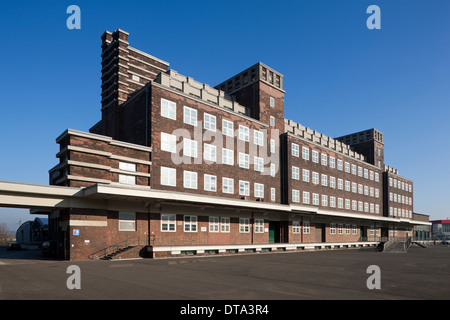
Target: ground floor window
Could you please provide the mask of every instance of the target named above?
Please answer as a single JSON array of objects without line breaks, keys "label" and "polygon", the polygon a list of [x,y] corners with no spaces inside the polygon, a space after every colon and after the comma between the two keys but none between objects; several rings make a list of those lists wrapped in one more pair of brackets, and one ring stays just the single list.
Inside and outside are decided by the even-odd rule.
[{"label": "ground floor window", "polygon": [[221,217],[221,232],[230,232],[230,218],[228,217]]},{"label": "ground floor window", "polygon": [[239,232],[242,233],[248,233],[250,231],[250,227],[249,218],[240,218],[239,223]]},{"label": "ground floor window", "polygon": [[264,233],[264,219],[255,219],[255,233]]},{"label": "ground floor window", "polygon": [[295,234],[299,234],[300,232],[300,221],[292,221],[292,233]]},{"label": "ground floor window", "polygon": [[136,231],[136,214],[132,212],[119,212],[119,231]]},{"label": "ground floor window", "polygon": [[176,230],[176,215],[174,214],[161,214],[161,231],[166,232],[175,232]]},{"label": "ground floor window", "polygon": [[303,224],[303,233],[305,234],[309,234],[310,232],[310,222],[308,221],[304,221]]},{"label": "ground floor window", "polygon": [[197,216],[185,215],[184,218],[184,231],[187,232],[197,232]]}]

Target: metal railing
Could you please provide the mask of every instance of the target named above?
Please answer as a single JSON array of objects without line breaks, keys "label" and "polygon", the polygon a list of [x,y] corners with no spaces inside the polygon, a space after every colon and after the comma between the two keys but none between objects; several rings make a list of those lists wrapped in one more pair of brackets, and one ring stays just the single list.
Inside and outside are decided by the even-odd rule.
[{"label": "metal railing", "polygon": [[124,240],[100,250],[93,253],[88,256],[91,260],[104,258],[109,255],[113,255],[119,251],[124,250],[132,246],[144,246],[148,245],[153,246],[155,239],[155,235],[137,235],[130,238]]}]

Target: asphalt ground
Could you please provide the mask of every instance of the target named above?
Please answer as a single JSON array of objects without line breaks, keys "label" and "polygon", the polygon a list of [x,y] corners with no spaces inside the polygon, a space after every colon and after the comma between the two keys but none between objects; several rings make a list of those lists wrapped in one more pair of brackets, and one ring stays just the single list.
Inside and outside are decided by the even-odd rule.
[{"label": "asphalt ground", "polygon": [[[450,300],[450,246],[437,245],[426,248],[412,246],[407,253],[384,253],[373,250],[354,249],[238,255],[114,261],[57,261],[42,258],[38,252],[11,252],[0,247],[0,300],[166,300],[196,303],[214,300],[250,303],[261,301],[336,300]],[[368,272],[368,266],[379,266],[380,289],[369,289],[366,282],[373,274]],[[72,265],[79,267],[79,281],[71,282],[80,284],[80,288],[68,289],[68,279],[77,275],[67,270]]]}]

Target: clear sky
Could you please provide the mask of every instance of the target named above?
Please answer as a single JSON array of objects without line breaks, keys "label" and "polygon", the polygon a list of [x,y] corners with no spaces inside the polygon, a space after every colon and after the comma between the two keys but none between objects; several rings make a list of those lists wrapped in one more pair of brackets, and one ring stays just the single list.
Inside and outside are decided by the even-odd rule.
[{"label": "clear sky", "polygon": [[[129,32],[130,45],[171,63],[171,69],[213,86],[259,61],[284,74],[285,104],[285,117],[332,137],[372,128],[380,130],[384,135],[386,164],[399,169],[399,174],[414,181],[414,211],[431,215],[431,220],[450,217],[450,165],[449,121],[450,117],[450,1],[446,0],[326,0],[268,1],[264,0],[108,1],[50,1],[10,1],[2,3],[0,10],[1,49],[0,106],[0,180],[48,184],[48,170],[58,163],[55,155],[59,149],[54,139],[67,128],[86,131],[100,119],[101,35],[105,30],[113,31],[119,28]],[[27,211],[0,208],[0,223],[5,222],[15,231],[19,222],[34,219]],[[69,30],[66,25],[68,5],[77,4],[81,10],[81,30]],[[377,4],[381,10],[381,29],[369,30],[366,25],[368,5]]]}]

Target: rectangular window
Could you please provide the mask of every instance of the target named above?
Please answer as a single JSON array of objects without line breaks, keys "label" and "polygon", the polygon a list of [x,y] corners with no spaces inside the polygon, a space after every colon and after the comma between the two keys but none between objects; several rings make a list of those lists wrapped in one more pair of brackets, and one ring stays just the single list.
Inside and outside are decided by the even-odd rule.
[{"label": "rectangular window", "polygon": [[249,187],[249,183],[248,181],[244,181],[240,180],[239,183],[239,194],[242,196],[249,196],[250,192]]},{"label": "rectangular window", "polygon": [[271,127],[275,126],[275,118],[272,116],[270,116],[270,126],[273,126]]},{"label": "rectangular window", "polygon": [[270,97],[270,107],[273,107],[271,108],[275,107],[275,101],[273,97]]},{"label": "rectangular window", "polygon": [[294,166],[292,168],[292,179],[297,180],[299,180],[299,168]]},{"label": "rectangular window", "polygon": [[335,168],[336,164],[335,163],[335,158],[333,157],[329,157],[329,164],[330,168]]},{"label": "rectangular window", "polygon": [[134,176],[129,175],[119,174],[119,183],[123,184],[136,185],[136,177]]},{"label": "rectangular window", "polygon": [[271,192],[271,201],[275,201],[276,199],[276,190],[275,188],[271,188],[270,190]]},{"label": "rectangular window", "polygon": [[197,232],[197,216],[185,215],[184,218],[184,232]]},{"label": "rectangular window", "polygon": [[352,209],[353,211],[357,211],[357,201],[356,200],[352,200]]},{"label": "rectangular window", "polygon": [[239,221],[239,232],[242,233],[249,233],[250,229],[250,227],[249,218],[240,218]]},{"label": "rectangular window", "polygon": [[319,184],[319,174],[316,172],[312,172],[312,183],[315,184]]},{"label": "rectangular window", "polygon": [[343,190],[343,179],[338,178],[338,188],[339,190]]},{"label": "rectangular window", "polygon": [[270,151],[273,155],[275,152],[275,141],[274,139],[270,139]]},{"label": "rectangular window", "polygon": [[161,231],[166,232],[175,232],[176,230],[176,215],[174,214],[161,214]]},{"label": "rectangular window", "polygon": [[330,188],[336,188],[336,182],[335,177],[330,176]]},{"label": "rectangular window", "polygon": [[305,234],[309,234],[310,232],[310,222],[308,221],[303,221],[303,233]]},{"label": "rectangular window", "polygon": [[300,201],[300,194],[299,190],[297,190],[293,189],[292,192],[292,202],[299,203]]},{"label": "rectangular window", "polygon": [[338,224],[338,234],[342,235],[343,233],[343,224]]},{"label": "rectangular window", "polygon": [[338,208],[343,209],[343,198],[338,198]]},{"label": "rectangular window", "polygon": [[321,164],[325,166],[326,166],[328,165],[327,160],[327,155],[325,154],[321,154]]},{"label": "rectangular window", "polygon": [[305,169],[302,169],[302,179],[304,182],[308,182],[310,181],[310,177],[309,170]]},{"label": "rectangular window", "polygon": [[255,155],[254,160],[254,170],[256,171],[263,172],[264,170],[264,159],[260,157],[256,157]]},{"label": "rectangular window", "polygon": [[346,210],[350,210],[350,200],[349,199],[345,199],[345,208]]},{"label": "rectangular window", "polygon": [[167,118],[171,119],[176,120],[176,103],[165,99],[161,99],[161,116]]},{"label": "rectangular window", "polygon": [[173,135],[161,132],[161,150],[173,153],[177,152],[176,151],[176,141],[177,139],[175,135]]},{"label": "rectangular window", "polygon": [[161,185],[172,186],[176,186],[176,169],[173,168],[161,167],[161,172],[160,183]]},{"label": "rectangular window", "polygon": [[255,145],[264,146],[264,136],[263,132],[255,130],[254,131],[254,143]]},{"label": "rectangular window", "polygon": [[211,191],[216,192],[217,190],[217,177],[213,175],[205,174],[204,175],[204,190],[207,191]]},{"label": "rectangular window", "polygon": [[209,232],[213,232],[215,233],[219,232],[219,217],[215,217],[211,216],[209,218]]},{"label": "rectangular window", "polygon": [[239,125],[239,139],[245,141],[249,142],[249,129],[250,128]]},{"label": "rectangular window", "polygon": [[119,231],[136,231],[136,214],[133,212],[119,212]]},{"label": "rectangular window", "polygon": [[312,150],[312,160],[314,163],[318,163],[319,161],[318,156],[318,152],[314,150]]},{"label": "rectangular window", "polygon": [[221,232],[225,232],[226,233],[230,232],[230,218],[228,217],[221,217],[221,224],[220,229],[221,227]]},{"label": "rectangular window", "polygon": [[275,177],[276,173],[276,167],[274,163],[271,163],[270,166],[270,173],[272,177]]},{"label": "rectangular window", "polygon": [[309,204],[310,202],[310,193],[305,191],[303,193],[303,204]]},{"label": "rectangular window", "polygon": [[299,145],[294,143],[291,143],[291,152],[292,156],[299,157]]},{"label": "rectangular window", "polygon": [[357,165],[352,164],[351,167],[351,173],[354,175],[356,175],[356,169],[357,171],[356,166]]},{"label": "rectangular window", "polygon": [[244,153],[239,153],[239,167],[249,169],[249,155]]},{"label": "rectangular window", "polygon": [[362,177],[362,167],[358,166],[358,176]]},{"label": "rectangular window", "polygon": [[228,149],[224,148],[222,150],[222,163],[228,165],[234,165],[234,153],[232,149]]},{"label": "rectangular window", "polygon": [[222,180],[222,192],[225,193],[230,194],[234,194],[234,179],[228,178],[223,177]]},{"label": "rectangular window", "polygon": [[204,147],[204,159],[208,165],[209,164],[212,162],[216,162],[217,157],[216,154],[216,146],[211,144],[206,144],[205,142]]},{"label": "rectangular window", "polygon": [[136,172],[136,164],[129,163],[123,162],[119,162],[119,169],[125,171]]},{"label": "rectangular window", "polygon": [[369,178],[368,175],[368,169],[365,168],[364,171],[364,178],[368,179]]},{"label": "rectangular window", "polygon": [[216,117],[212,115],[205,113],[204,114],[204,129],[212,131],[216,131]]},{"label": "rectangular window", "polygon": [[184,123],[189,124],[195,126],[197,126],[197,110],[184,106]]},{"label": "rectangular window", "polygon": [[321,177],[321,182],[322,186],[327,186],[328,184],[328,179],[327,175],[322,174]]},{"label": "rectangular window", "polygon": [[184,137],[183,144],[183,155],[196,158],[197,156],[197,141],[185,138]]},{"label": "rectangular window", "polygon": [[343,161],[339,159],[337,161],[337,169],[341,171],[343,170]]},{"label": "rectangular window", "polygon": [[227,136],[232,137],[234,137],[234,126],[233,122],[226,120],[222,120],[222,133]]},{"label": "rectangular window", "polygon": [[336,206],[336,198],[332,196],[330,196],[330,207],[335,208]]},{"label": "rectangular window", "polygon": [[264,233],[264,219],[255,219],[254,222],[254,227],[255,233]]},{"label": "rectangular window", "polygon": [[309,160],[309,149],[305,147],[302,147],[302,158],[306,160]]},{"label": "rectangular window", "polygon": [[346,173],[350,173],[350,164],[347,162],[345,162],[345,171]]},{"label": "rectangular window", "polygon": [[326,195],[322,195],[322,199],[321,203],[322,201],[322,206],[328,206],[328,196]]},{"label": "rectangular window", "polygon": [[331,223],[330,226],[330,234],[336,234],[336,225],[335,223]]},{"label": "rectangular window", "polygon": [[299,234],[300,232],[300,221],[292,221],[292,233],[295,234]]},{"label": "rectangular window", "polygon": [[185,171],[184,172],[184,188],[193,189],[197,189],[197,172]]},{"label": "rectangular window", "polygon": [[312,204],[315,205],[319,205],[319,194],[313,193],[312,196]]},{"label": "rectangular window", "polygon": [[264,184],[254,183],[254,194],[255,198],[264,198]]}]

